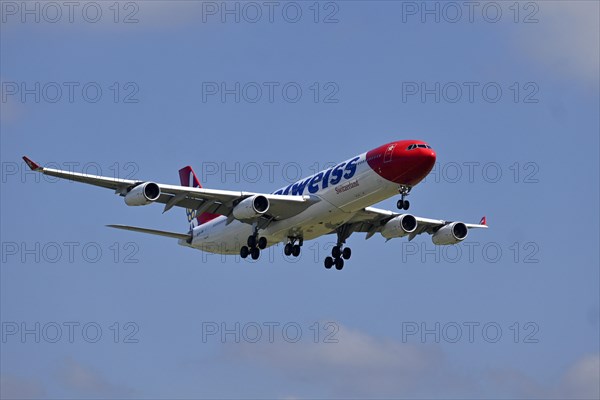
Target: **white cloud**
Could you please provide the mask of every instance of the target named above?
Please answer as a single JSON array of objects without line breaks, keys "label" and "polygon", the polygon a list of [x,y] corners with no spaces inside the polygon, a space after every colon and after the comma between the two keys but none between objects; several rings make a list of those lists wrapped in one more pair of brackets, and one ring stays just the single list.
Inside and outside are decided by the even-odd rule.
[{"label": "white cloud", "polygon": [[543,384],[536,381],[529,376],[515,369],[490,370],[486,374],[486,378],[500,391],[510,397],[538,399],[537,398],[566,400],[567,399],[600,399],[600,354],[586,354],[567,367],[561,376],[558,382],[547,383]]},{"label": "white cloud", "polygon": [[340,326],[337,343],[313,343],[309,340],[303,340],[297,343],[275,342],[225,344],[223,356],[231,364],[247,363],[255,367],[259,365],[280,373],[288,380],[323,390],[325,396],[344,398],[367,398],[371,397],[416,398],[449,397],[466,398],[512,398],[599,399],[599,358],[597,354],[584,356],[567,368],[558,382],[540,382],[517,368],[498,369],[491,367],[468,371],[451,363],[438,345],[402,343],[396,340],[374,337],[359,331]]},{"label": "white cloud", "polygon": [[561,383],[560,393],[565,398],[592,399],[600,399],[600,354],[590,354],[584,356],[575,362],[566,372]]},{"label": "white cloud", "polygon": [[45,392],[42,386],[37,381],[22,378],[11,375],[2,375],[0,378],[0,398],[5,399],[36,399],[44,396]]},{"label": "white cloud", "polygon": [[232,344],[225,347],[228,360],[234,362],[242,361],[259,362],[284,374],[287,378],[309,383],[324,388],[332,397],[412,397],[438,395],[449,395],[474,390],[471,384],[456,374],[447,365],[443,355],[437,346],[407,344],[390,339],[376,338],[355,330],[340,326],[337,343],[313,343],[309,341],[301,341],[297,343],[278,342],[272,343],[265,342]]},{"label": "white cloud", "polygon": [[587,82],[598,83],[600,42],[599,35],[600,24],[599,20],[600,2],[594,1],[549,1],[545,2],[538,2],[539,11],[535,16],[540,22],[533,24],[522,24],[517,40],[522,44],[525,53],[542,63],[567,80],[574,78]]},{"label": "white cloud", "polygon": [[134,391],[128,387],[110,382],[102,373],[78,362],[71,358],[67,358],[59,372],[59,378],[63,385],[68,389],[84,396],[103,397],[103,398],[112,397],[116,398],[129,397],[133,395]]}]

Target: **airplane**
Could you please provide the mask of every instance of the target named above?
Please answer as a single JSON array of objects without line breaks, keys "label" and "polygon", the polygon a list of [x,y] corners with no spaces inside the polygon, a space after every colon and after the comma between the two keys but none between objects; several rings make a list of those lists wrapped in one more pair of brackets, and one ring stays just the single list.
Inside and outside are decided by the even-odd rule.
[{"label": "airplane", "polygon": [[[470,228],[488,228],[485,216],[476,224],[419,217],[407,213],[410,203],[406,198],[411,190],[429,174],[436,160],[436,153],[428,143],[418,140],[401,140],[382,145],[268,194],[203,188],[192,168],[187,166],[179,170],[180,186],[152,182],[91,175],[42,167],[27,157],[22,157],[30,169],[48,175],[111,189],[124,198],[124,202],[129,206],[140,206],[156,203],[164,204],[163,214],[175,206],[185,208],[189,224],[188,233],[179,233],[125,225],[106,225],[109,227],[179,239],[177,244],[208,252],[233,255],[238,254],[244,259],[250,256],[254,261],[260,257],[261,250],[285,241],[284,255],[299,257],[304,241],[335,233],[338,239],[330,255],[324,259],[324,268],[341,270],[353,252],[345,243],[352,233],[364,232],[367,240],[378,232],[387,240],[407,236],[409,241],[422,233],[431,234],[434,245],[451,245],[459,243],[466,238]],[[372,207],[372,205],[399,194],[397,208],[403,211],[395,212]]]}]

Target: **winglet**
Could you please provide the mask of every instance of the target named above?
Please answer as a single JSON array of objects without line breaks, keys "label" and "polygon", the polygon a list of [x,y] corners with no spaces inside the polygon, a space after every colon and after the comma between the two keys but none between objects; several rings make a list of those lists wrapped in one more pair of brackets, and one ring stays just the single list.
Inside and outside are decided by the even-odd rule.
[{"label": "winglet", "polygon": [[479,224],[481,225],[485,225],[487,226],[486,220],[486,216],[483,216],[480,221]]},{"label": "winglet", "polygon": [[27,157],[25,156],[22,157],[22,158],[29,167],[31,170],[36,171],[41,170],[42,168],[41,166]]}]

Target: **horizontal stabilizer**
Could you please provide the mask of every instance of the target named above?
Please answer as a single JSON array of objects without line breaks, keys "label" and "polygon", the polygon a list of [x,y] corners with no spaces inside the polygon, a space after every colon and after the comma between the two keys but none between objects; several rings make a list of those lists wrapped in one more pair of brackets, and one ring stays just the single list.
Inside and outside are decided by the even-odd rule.
[{"label": "horizontal stabilizer", "polygon": [[190,240],[190,234],[186,234],[173,232],[164,231],[151,229],[138,227],[123,225],[105,225],[108,227],[119,229],[134,231],[143,233],[156,235],[168,237],[185,240]]}]

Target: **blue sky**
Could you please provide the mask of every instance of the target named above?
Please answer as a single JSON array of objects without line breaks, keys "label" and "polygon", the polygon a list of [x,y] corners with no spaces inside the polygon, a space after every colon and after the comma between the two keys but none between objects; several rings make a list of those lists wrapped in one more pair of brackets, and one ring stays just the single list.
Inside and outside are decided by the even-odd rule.
[{"label": "blue sky", "polygon": [[[0,124],[2,173],[1,208],[1,373],[3,398],[309,398],[320,397],[467,398],[599,398],[598,148],[599,144],[599,11],[597,2],[522,2],[478,3],[471,16],[462,3],[408,2],[284,2],[273,4],[272,15],[264,3],[143,1],[118,4],[118,13],[112,2],[76,3],[71,11],[58,3],[28,3],[30,14],[17,2],[2,1],[0,80],[2,84]],[[205,254],[177,246],[175,240],[107,229],[104,224],[119,223],[186,232],[185,211],[176,208],[162,215],[160,205],[130,208],[110,191],[69,182],[58,182],[28,173],[20,157],[26,154],[43,165],[178,184],[177,169],[192,164],[206,187],[270,192],[327,165],[397,139],[425,139],[437,151],[438,161],[433,173],[410,193],[411,211],[415,215],[473,222],[486,215],[491,229],[472,232],[461,246],[435,250],[429,236],[386,242],[378,235],[366,242],[359,233],[348,239],[354,254],[342,272],[322,268],[333,238],[327,237],[306,244],[300,260],[288,260],[278,245],[256,262]],[[377,206],[395,210],[395,198]]]}]

